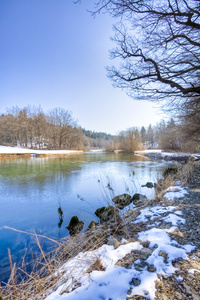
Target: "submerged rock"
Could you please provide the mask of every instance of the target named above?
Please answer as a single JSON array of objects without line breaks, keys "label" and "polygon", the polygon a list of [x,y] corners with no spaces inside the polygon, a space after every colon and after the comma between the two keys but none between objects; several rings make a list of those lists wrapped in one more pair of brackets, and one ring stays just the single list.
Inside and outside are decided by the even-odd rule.
[{"label": "submerged rock", "polygon": [[121,222],[121,219],[119,215],[119,211],[114,207],[113,206],[110,206],[106,207],[102,207],[98,209],[95,211],[95,215],[100,219],[100,223],[111,222]]},{"label": "submerged rock", "polygon": [[132,200],[132,201],[145,200],[148,198],[144,195],[139,193],[137,193],[133,195]]},{"label": "submerged rock", "polygon": [[122,209],[127,206],[132,202],[132,197],[128,194],[123,194],[118,196],[117,196],[112,199],[112,200],[115,204],[118,209]]},{"label": "submerged rock", "polygon": [[154,186],[155,185],[151,182],[147,182],[146,185],[147,188],[153,188]]},{"label": "submerged rock", "polygon": [[77,216],[73,216],[70,221],[68,226],[66,227],[69,231],[70,236],[73,235],[75,235],[79,233],[82,229],[84,224],[84,222],[80,221],[78,217]]},{"label": "submerged rock", "polygon": [[148,182],[144,185],[141,186],[144,187],[151,188],[155,187],[155,183],[154,185],[152,182]]},{"label": "submerged rock", "polygon": [[167,168],[166,168],[163,173],[164,178],[165,177],[169,175],[173,175],[178,173],[178,167],[176,166],[171,166]]},{"label": "submerged rock", "polygon": [[96,227],[97,223],[96,222],[92,220],[88,226],[87,228],[88,230]]}]

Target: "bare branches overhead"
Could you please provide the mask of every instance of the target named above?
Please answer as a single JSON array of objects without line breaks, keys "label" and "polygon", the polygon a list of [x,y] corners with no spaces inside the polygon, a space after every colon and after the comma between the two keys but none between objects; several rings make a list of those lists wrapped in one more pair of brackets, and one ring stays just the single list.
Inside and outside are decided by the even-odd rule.
[{"label": "bare branches overhead", "polygon": [[94,15],[100,12],[108,12],[119,21],[115,28],[115,35],[113,39],[118,46],[111,51],[111,56],[116,62],[114,66],[108,68],[108,74],[116,86],[123,88],[132,96],[143,99],[145,98],[155,100],[162,99],[170,96],[172,102],[184,95],[192,97],[200,94],[200,1],[192,0],[165,0],[161,1],[155,0],[99,0],[96,4],[96,9],[93,13]]}]

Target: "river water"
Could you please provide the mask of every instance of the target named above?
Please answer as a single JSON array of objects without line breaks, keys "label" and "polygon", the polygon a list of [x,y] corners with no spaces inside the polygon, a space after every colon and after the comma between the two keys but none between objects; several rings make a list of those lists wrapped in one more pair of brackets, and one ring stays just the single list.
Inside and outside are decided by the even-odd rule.
[{"label": "river water", "polygon": [[[8,247],[11,252],[13,261],[18,263],[23,256],[28,260],[30,259],[30,249],[32,249],[31,253],[37,253],[39,250],[33,236],[2,228],[4,226],[33,233],[35,232],[57,240],[69,234],[66,228],[72,216],[77,215],[84,223],[84,229],[87,227],[91,220],[98,221],[94,213],[97,208],[108,205],[114,196],[124,193],[134,194],[139,193],[145,194],[148,198],[154,198],[154,189],[150,189],[140,186],[146,184],[147,181],[155,182],[162,177],[162,173],[164,169],[170,163],[151,161],[146,158],[131,154],[94,152],[89,153],[70,155],[59,157],[48,157],[5,159],[0,159],[0,281],[6,280],[9,272]],[[44,251],[50,251],[52,246],[43,238],[41,242]],[[63,212],[63,220],[62,225],[59,221],[58,207],[61,207]]]}]

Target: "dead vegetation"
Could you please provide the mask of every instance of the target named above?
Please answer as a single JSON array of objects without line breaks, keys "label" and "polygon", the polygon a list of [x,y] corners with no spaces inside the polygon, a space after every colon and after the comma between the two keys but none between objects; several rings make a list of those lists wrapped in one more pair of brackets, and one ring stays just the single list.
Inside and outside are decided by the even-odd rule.
[{"label": "dead vegetation", "polygon": [[186,164],[180,165],[175,165],[166,169],[163,174],[163,179],[160,179],[157,184],[155,189],[156,195],[154,200],[158,202],[163,201],[163,196],[169,186],[171,186],[175,185],[178,180],[179,185],[183,186],[189,183],[190,179],[191,176],[194,171],[194,170],[197,166],[198,168],[199,162],[195,162],[191,160],[189,160]]},{"label": "dead vegetation", "polygon": [[[58,286],[58,280],[60,285],[66,283],[63,290],[61,291],[62,293],[71,291],[80,285],[77,277],[72,277],[69,285],[68,280],[63,274],[64,272],[61,267],[63,264],[76,256],[81,252],[96,250],[104,244],[107,244],[111,236],[117,236],[119,240],[123,237],[132,241],[137,237],[137,233],[144,229],[142,224],[130,224],[130,221],[134,221],[140,212],[141,207],[151,206],[153,200],[144,200],[142,206],[126,212],[121,221],[95,225],[95,226],[87,230],[83,233],[63,239],[59,242],[55,241],[58,245],[57,249],[51,253],[45,254],[41,246],[40,241],[42,237],[34,233],[36,242],[40,250],[41,256],[32,263],[32,271],[28,273],[26,265],[24,260],[22,260],[22,265],[18,266],[12,262],[12,254],[9,250],[8,253],[10,264],[10,277],[7,283],[1,283],[0,290],[0,300],[41,300],[48,296],[49,290],[54,291]],[[191,175],[193,173],[195,166],[194,162],[190,162],[178,168],[176,174],[168,174],[164,179],[159,181],[156,190],[156,198],[154,203],[161,201],[164,192],[169,186],[174,184],[179,179],[183,185],[190,181]],[[94,256],[89,260],[87,262],[87,268],[80,271],[79,277],[85,274],[91,273],[94,270],[104,271],[104,267],[99,258]],[[77,259],[77,264],[72,267],[76,269],[81,262]],[[157,290],[163,291],[161,285]],[[69,270],[69,274],[74,270]],[[132,299],[137,299],[136,296]]]},{"label": "dead vegetation", "polygon": [[[69,278],[63,277],[63,271],[59,268],[65,263],[76,256],[81,252],[91,251],[97,249],[108,242],[108,238],[112,235],[117,234],[122,236],[126,235],[123,229],[126,226],[118,223],[111,223],[110,225],[106,224],[100,224],[80,234],[66,238],[59,242],[59,244],[56,250],[48,254],[45,254],[40,243],[41,236],[34,234],[36,242],[40,250],[41,255],[36,261],[35,259],[32,265],[32,272],[28,272],[24,260],[23,261],[22,265],[18,266],[12,262],[12,252],[8,252],[10,264],[10,277],[7,283],[2,282],[0,292],[0,300],[38,300],[44,299],[48,294],[48,290],[56,290],[58,279],[60,284],[67,282]],[[87,269],[83,272],[90,273],[94,270],[104,270],[104,267],[98,257],[92,257],[92,259],[87,262]],[[65,286],[64,292],[73,290],[79,284],[74,277],[70,284],[70,285]],[[77,264],[73,268],[77,268],[80,262],[78,259]],[[58,244],[56,240],[55,244]]]}]

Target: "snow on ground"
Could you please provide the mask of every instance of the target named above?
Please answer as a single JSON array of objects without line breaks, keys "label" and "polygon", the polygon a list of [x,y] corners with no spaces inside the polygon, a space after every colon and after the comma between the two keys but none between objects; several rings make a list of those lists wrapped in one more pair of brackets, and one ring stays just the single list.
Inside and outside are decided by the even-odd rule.
[{"label": "snow on ground", "polygon": [[[158,205],[154,207],[148,207],[144,209],[141,210],[139,215],[136,219],[135,221],[131,222],[131,224],[146,223],[149,221],[152,221],[159,218],[159,223],[158,221],[152,225],[154,226],[155,224],[158,225],[163,221],[166,223],[170,223],[175,226],[181,223],[184,224],[185,222],[185,220],[179,216],[183,213],[179,210],[175,211],[176,208],[171,206],[165,207],[163,207]],[[148,226],[152,227],[153,226],[149,224]],[[166,214],[166,213],[168,213],[167,217]]]},{"label": "snow on ground", "polygon": [[200,273],[200,271],[196,269],[189,269],[188,272],[190,274],[194,274],[194,272],[196,272]]},{"label": "snow on ground", "polygon": [[[130,272],[126,269],[121,267],[115,266],[116,262],[127,254],[134,250],[140,250],[142,247],[139,242],[134,242],[119,246],[116,250],[113,246],[104,245],[95,251],[90,251],[83,253],[82,252],[62,266],[59,272],[65,271],[63,276],[66,277],[66,283],[60,286],[57,291],[48,296],[45,300],[70,299],[82,300],[97,299],[123,299],[124,296],[129,288],[129,283],[132,278],[132,272]],[[97,258],[100,259],[101,263],[106,269],[105,271],[93,271],[89,274],[87,271],[91,264],[97,260]],[[58,294],[66,290],[71,291],[70,293],[61,296]],[[76,287],[77,283],[82,286],[74,290],[73,289]],[[119,286],[119,279],[120,281],[120,289]]]},{"label": "snow on ground", "polygon": [[[114,250],[114,246],[105,245],[94,251],[89,251],[84,253],[80,253],[74,258],[65,263],[58,272],[64,275],[57,284],[57,290],[51,292],[44,300],[98,300],[102,299],[109,300],[126,300],[128,290],[129,292],[129,297],[136,295],[140,295],[146,297],[146,299],[154,299],[156,290],[155,285],[155,281],[159,279],[157,275],[171,276],[177,269],[172,265],[173,260],[181,258],[187,259],[187,254],[196,248],[190,244],[182,245],[172,239],[170,234],[177,230],[177,225],[186,221],[180,217],[183,213],[175,206],[167,206],[155,205],[157,206],[144,208],[133,223],[146,223],[148,230],[142,231],[138,234],[138,241],[134,242],[128,242],[123,239],[123,244]],[[140,254],[139,258],[128,269],[116,264],[117,261],[125,259],[125,256],[130,253],[134,256],[134,251]],[[168,192],[179,193],[184,190],[179,186],[174,187],[170,187]],[[159,228],[155,225],[159,223],[171,223],[172,228]],[[99,271],[94,268],[89,268],[98,260],[103,267]],[[197,270],[190,269],[191,273]],[[182,281],[179,275],[177,280]],[[65,283],[61,283],[64,279]]]},{"label": "snow on ground", "polygon": [[165,192],[165,193],[163,197],[167,199],[168,200],[180,199],[185,197],[188,193],[187,189],[183,187],[179,186],[170,186]]},{"label": "snow on ground", "polygon": [[160,153],[163,151],[160,149],[146,149],[148,150],[136,151],[133,153],[137,154],[151,154]]},{"label": "snow on ground", "polygon": [[145,223],[149,220],[153,221],[154,219],[158,217],[162,214],[173,211],[175,209],[171,206],[167,207],[162,207],[158,205],[158,206],[153,207],[149,207],[145,208],[140,211],[140,215],[137,217],[135,221],[131,222],[133,224],[141,223]]},{"label": "snow on ground", "polygon": [[[153,228],[150,230],[139,233],[139,239],[142,241],[150,241],[150,249],[155,248],[150,256],[146,260],[147,263],[155,268],[155,272],[148,271],[146,267],[140,270],[136,267],[142,263],[138,259],[133,266],[129,269],[114,264],[127,254],[134,250],[139,250],[144,249],[139,242],[129,243],[119,246],[116,250],[112,246],[104,245],[96,251],[91,252],[81,253],[76,257],[65,264],[60,271],[65,271],[63,276],[66,277],[66,283],[59,286],[57,290],[49,295],[45,300],[85,300],[94,299],[92,300],[108,299],[119,300],[126,299],[127,292],[131,287],[130,283],[133,279],[137,279],[140,284],[137,286],[132,286],[132,290],[131,295],[142,295],[150,299],[154,299],[156,290],[155,287],[155,280],[157,280],[157,274],[166,275],[170,276],[175,272],[176,268],[173,267],[172,262],[175,259],[180,258],[187,259],[187,253],[195,249],[190,245],[180,245],[176,242],[172,242],[168,233],[167,230]],[[92,271],[90,274],[86,272],[92,261],[95,261],[98,257],[105,268],[105,271]],[[163,256],[160,255],[161,251],[165,251],[168,258],[166,263]]]},{"label": "snow on ground", "polygon": [[149,149],[141,151],[136,151],[133,153],[140,155],[146,155],[154,158],[161,159],[178,160],[186,160],[191,157],[192,158],[195,160],[200,159],[200,154],[186,153],[179,153],[163,152],[162,150],[154,149]]},{"label": "snow on ground", "polygon": [[176,226],[181,223],[184,224],[185,224],[185,219],[182,218],[178,216],[173,214],[170,214],[166,217],[162,218],[162,220],[166,223],[170,223],[175,226]]},{"label": "snow on ground", "polygon": [[51,154],[67,154],[77,152],[82,152],[84,151],[70,150],[40,150],[30,149],[17,147],[13,147],[1,146],[0,144],[0,153],[3,154],[17,154],[15,153],[22,154],[46,154],[44,155]]}]

